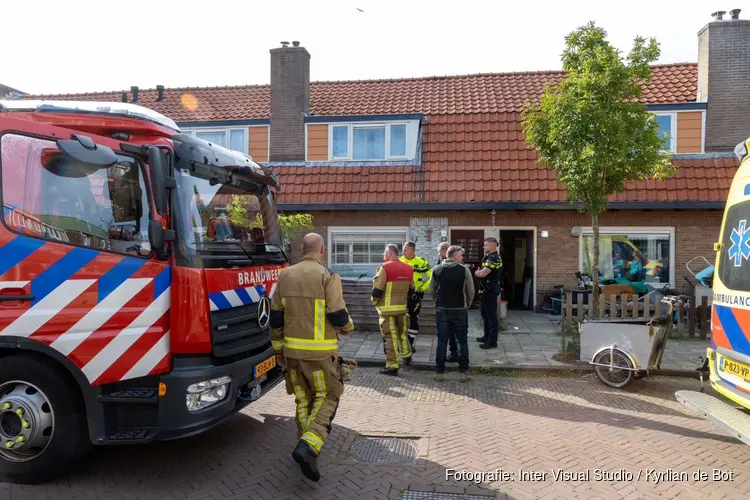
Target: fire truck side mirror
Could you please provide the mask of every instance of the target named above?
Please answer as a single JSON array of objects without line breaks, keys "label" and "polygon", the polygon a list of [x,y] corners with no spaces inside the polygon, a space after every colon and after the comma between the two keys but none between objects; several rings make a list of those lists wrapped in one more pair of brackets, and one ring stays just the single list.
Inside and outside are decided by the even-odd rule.
[{"label": "fire truck side mirror", "polygon": [[160,215],[167,215],[168,206],[167,202],[168,198],[168,194],[167,190],[175,187],[175,180],[168,175],[168,161],[165,153],[158,147],[153,146],[149,148],[149,170],[156,211]]},{"label": "fire truck side mirror", "polygon": [[172,230],[167,230],[163,228],[161,221],[149,221],[148,234],[150,246],[155,252],[161,252],[165,246],[165,241],[174,241],[175,237],[175,232]]}]

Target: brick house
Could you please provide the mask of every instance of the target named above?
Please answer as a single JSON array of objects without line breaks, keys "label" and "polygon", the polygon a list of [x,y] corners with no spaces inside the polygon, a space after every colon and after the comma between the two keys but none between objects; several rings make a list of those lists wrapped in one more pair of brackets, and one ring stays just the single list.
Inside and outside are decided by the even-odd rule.
[{"label": "brick house", "polygon": [[[570,284],[589,259],[590,219],[565,200],[565,191],[552,170],[536,164],[534,152],[525,147],[520,119],[523,102],[538,98],[546,81],[560,81],[563,73],[554,71],[365,81],[310,82],[310,53],[296,41],[270,50],[270,85],[142,90],[69,95],[25,96],[31,98],[136,102],[173,118],[185,131],[247,153],[276,170],[283,185],[277,199],[281,212],[313,214],[316,230],[326,238],[328,265],[349,276],[374,273],[386,242],[416,241],[418,253],[435,261],[435,248],[442,239],[465,246],[467,263],[477,263],[485,236],[499,237],[503,247],[509,302],[527,307],[540,306],[543,294],[556,284]],[[624,192],[612,197],[608,212],[601,217],[603,274],[614,273],[613,259],[636,248],[651,262],[658,262],[661,272],[652,271],[644,280],[665,282],[684,290],[687,261],[699,255],[713,261],[713,242],[717,240],[725,199],[738,163],[731,150],[750,135],[750,20],[727,19],[710,22],[698,33],[698,62],[654,66],[652,81],[644,89],[643,103],[654,113],[668,141],[680,174],[664,183],[652,181],[629,184]]]}]

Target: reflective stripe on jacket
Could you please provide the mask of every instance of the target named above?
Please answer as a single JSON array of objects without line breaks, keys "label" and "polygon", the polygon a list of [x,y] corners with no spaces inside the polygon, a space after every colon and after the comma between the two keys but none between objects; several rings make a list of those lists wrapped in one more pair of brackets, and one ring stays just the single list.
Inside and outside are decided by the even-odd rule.
[{"label": "reflective stripe on jacket", "polygon": [[316,259],[308,257],[301,262],[286,269],[279,275],[271,306],[271,336],[273,348],[276,353],[283,352],[285,357],[297,359],[322,359],[338,351],[337,327],[350,332],[354,326],[345,305],[342,285],[338,274],[332,274]]},{"label": "reflective stripe on jacket", "polygon": [[398,260],[392,260],[385,263],[378,268],[373,281],[373,288],[371,300],[375,306],[380,316],[387,316],[404,315],[407,311],[407,299],[414,291],[414,272],[411,266]]},{"label": "reflective stripe on jacket", "polygon": [[429,290],[432,268],[427,260],[421,257],[415,255],[413,259],[408,259],[404,256],[400,256],[399,260],[404,263],[409,265],[414,271],[415,291],[427,292]]}]

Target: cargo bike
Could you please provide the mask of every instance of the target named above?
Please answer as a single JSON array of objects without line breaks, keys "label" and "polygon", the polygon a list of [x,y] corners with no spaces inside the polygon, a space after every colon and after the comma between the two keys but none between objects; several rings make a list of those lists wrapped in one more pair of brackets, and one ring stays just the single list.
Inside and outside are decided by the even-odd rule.
[{"label": "cargo bike", "polygon": [[674,323],[673,313],[684,297],[675,295],[663,297],[660,302],[666,304],[666,314],[650,318],[611,318],[599,320],[588,320],[580,325],[580,359],[594,366],[594,371],[601,382],[610,387],[617,388],[624,388],[634,380],[648,376],[650,372],[660,368],[667,340],[671,334]]}]

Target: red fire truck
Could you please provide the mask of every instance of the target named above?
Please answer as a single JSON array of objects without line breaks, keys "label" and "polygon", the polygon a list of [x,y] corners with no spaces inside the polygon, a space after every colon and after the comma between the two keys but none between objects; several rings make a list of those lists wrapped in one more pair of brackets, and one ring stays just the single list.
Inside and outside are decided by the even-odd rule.
[{"label": "red fire truck", "polygon": [[[146,108],[124,103],[30,101],[0,101],[0,197],[4,209],[0,229],[0,481],[33,484],[56,477],[95,445],[135,444],[190,436],[210,428],[268,392],[282,380],[281,368],[276,366],[269,335],[270,299],[279,273],[287,264],[273,196],[280,186],[274,173],[248,156],[182,133],[172,120]],[[210,219],[232,207],[231,235],[224,230],[219,238],[207,236]]]}]

